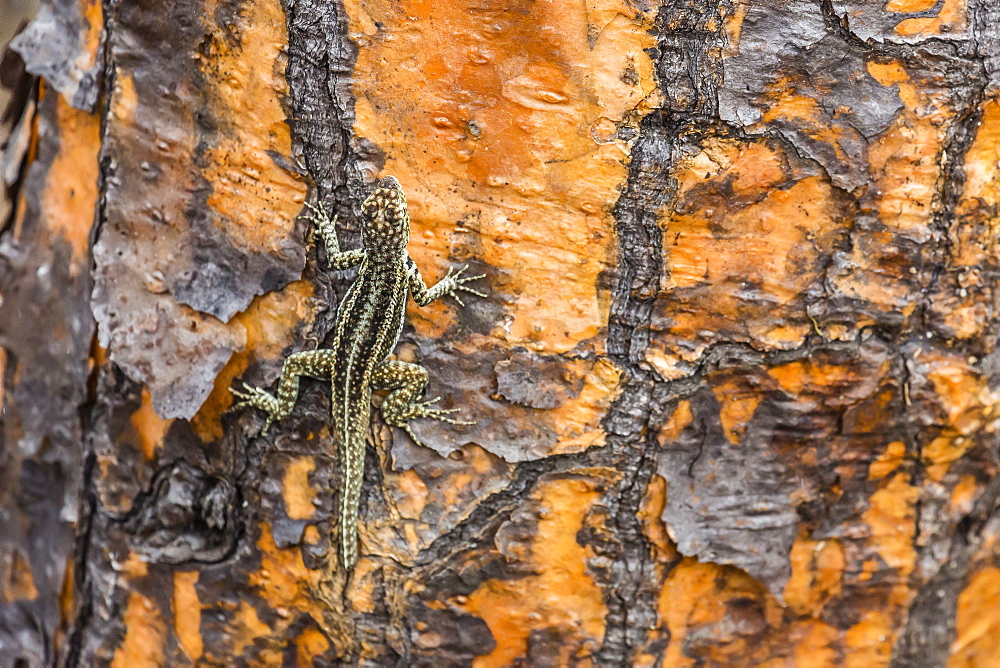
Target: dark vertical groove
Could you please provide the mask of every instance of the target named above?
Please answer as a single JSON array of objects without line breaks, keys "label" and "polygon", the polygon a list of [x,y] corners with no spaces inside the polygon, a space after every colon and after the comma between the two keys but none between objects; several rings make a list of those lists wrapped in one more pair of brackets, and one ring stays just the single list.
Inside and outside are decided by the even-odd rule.
[{"label": "dark vertical groove", "polygon": [[[100,375],[106,371],[95,369],[88,380],[88,397],[82,414],[83,436],[81,443],[82,479],[79,503],[79,522],[74,548],[74,609],[64,645],[60,650],[58,664],[68,667],[85,666],[84,651],[86,635],[94,615],[94,602],[97,597],[93,578],[90,571],[95,524],[98,520],[99,502],[96,486],[97,470],[93,434],[95,419],[102,407],[97,398]],[[112,52],[112,40],[120,0],[102,0],[103,24],[101,34],[101,68],[96,110],[100,115],[100,146],[98,157],[97,201],[93,224],[88,241],[91,262],[90,271],[94,270],[93,249],[105,221],[106,187],[110,158],[107,154],[105,140],[109,128],[111,100],[116,78],[116,66]]]},{"label": "dark vertical groove", "polygon": [[920,587],[910,607],[906,625],[893,650],[891,666],[898,668],[935,668],[946,665],[951,655],[951,646],[954,639],[958,597],[967,581],[969,567],[973,557],[983,542],[983,531],[988,521],[1000,512],[1000,476],[995,476],[977,500],[974,508],[958,525],[947,549],[947,555],[941,568],[925,583]]},{"label": "dark vertical groove", "polygon": [[[966,181],[964,166],[967,155],[980,127],[983,101],[996,94],[1000,68],[1000,6],[993,0],[974,0],[968,4],[970,37],[967,43],[959,43],[941,67],[945,86],[951,92],[955,118],[948,130],[942,153],[942,164],[934,206],[934,230],[937,238],[926,252],[924,262],[933,269],[926,281],[916,320],[925,331],[937,333],[939,337],[950,338],[938,325],[938,313],[933,307],[946,291],[955,289],[954,269],[951,265],[953,231],[958,223],[958,209]],[[971,562],[982,543],[984,526],[1000,509],[1000,476],[994,476],[979,496],[972,511],[958,522],[952,534],[914,547],[919,556],[939,552],[944,542],[946,555],[937,571],[918,587],[917,593],[909,607],[905,624],[893,648],[891,665],[897,667],[930,668],[947,664],[955,636],[958,596],[967,583]],[[981,355],[996,348],[996,332],[966,342],[966,352]],[[988,289],[995,290],[997,267],[984,265],[981,269]],[[918,433],[918,448],[931,437]],[[993,466],[999,464],[995,449],[991,452]]]},{"label": "dark vertical groove", "polygon": [[289,107],[294,148],[303,158],[321,199],[332,213],[344,208],[342,203],[349,202],[353,206],[341,211],[341,218],[353,219],[363,188],[361,177],[355,167],[359,158],[352,149],[352,130],[354,122],[354,98],[350,83],[359,50],[348,36],[348,18],[341,2],[304,2],[300,0],[283,0],[288,32],[288,61],[286,76],[290,91]]},{"label": "dark vertical groove", "polygon": [[647,637],[648,630],[656,625],[659,586],[649,546],[638,515],[649,482],[656,467],[655,436],[649,427],[650,418],[659,403],[655,397],[657,382],[643,362],[657,295],[663,278],[662,233],[658,220],[676,196],[677,182],[670,176],[677,152],[691,132],[698,136],[713,128],[718,120],[717,85],[721,72],[717,59],[722,36],[708,26],[721,26],[726,2],[704,3],[693,0],[666,0],[658,11],[654,28],[657,39],[655,70],[665,105],[640,121],[640,135],[632,150],[628,179],[614,210],[619,248],[619,277],[610,311],[607,343],[609,354],[625,371],[622,391],[602,424],[608,434],[608,448],[598,457],[623,473],[622,480],[605,495],[620,548],[609,571],[605,588],[608,611],[605,636],[597,657],[599,665],[630,665]]},{"label": "dark vertical groove", "polygon": [[[341,1],[311,2],[300,0],[281,0],[286,16],[288,43],[286,76],[290,94],[285,106],[290,118],[294,153],[305,165],[316,191],[312,196],[324,204],[328,212],[339,216],[338,235],[343,249],[361,247],[360,232],[354,224],[367,188],[357,167],[360,157],[354,149],[353,128],[355,118],[352,79],[359,49],[348,37],[349,19]],[[331,305],[327,312],[318,316],[312,332],[307,336],[318,346],[333,325],[336,305],[347,283],[333,279],[307,260],[306,276],[313,280],[320,302]]]},{"label": "dark vertical groove", "polygon": [[[953,121],[948,126],[942,148],[940,174],[932,204],[934,208],[932,224],[935,237],[933,243],[928,244],[923,263],[932,268],[922,291],[923,298],[916,319],[922,330],[936,332],[944,338],[951,337],[938,326],[936,314],[930,313],[935,297],[935,290],[949,289],[953,240],[952,233],[966,181],[964,166],[966,156],[976,136],[982,114],[981,107],[988,82],[982,56],[973,49],[959,50],[948,58],[941,74],[944,86],[949,92],[955,113]],[[914,60],[924,54],[918,52],[913,56]]]},{"label": "dark vertical groove", "polygon": [[77,607],[67,635],[67,640],[61,652],[60,665],[72,667],[81,665],[84,633],[92,618],[94,593],[91,580],[88,576],[87,567],[92,540],[92,531],[97,510],[97,496],[94,485],[96,458],[88,438],[84,440],[86,444],[84,455],[82,472],[84,483],[81,493],[80,521],[74,551],[74,588]]}]

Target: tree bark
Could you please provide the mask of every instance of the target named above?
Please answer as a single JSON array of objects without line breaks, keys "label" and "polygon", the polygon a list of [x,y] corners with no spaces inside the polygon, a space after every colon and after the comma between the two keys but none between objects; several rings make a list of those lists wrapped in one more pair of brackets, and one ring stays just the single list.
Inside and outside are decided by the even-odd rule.
[{"label": "tree bark", "polygon": [[[253,0],[51,0],[12,45],[35,80],[22,79],[1,167],[14,206],[0,238],[0,338],[4,409],[0,445],[0,665],[753,665],[974,666],[1000,663],[1000,358],[997,353],[1000,204],[1000,7],[992,0],[865,0],[501,2]],[[326,271],[301,215],[308,199],[336,213],[342,248],[360,247],[359,208],[377,176],[398,177],[412,211],[410,254],[430,282],[463,263],[483,275],[487,298],[410,307],[396,358],[422,364],[432,374],[428,394],[475,424],[413,423],[424,446],[373,418],[361,504],[360,560],[353,570],[331,569],[340,476],[326,384],[306,379],[294,413],[262,435],[263,415],[231,409],[236,382],[271,387],[289,353],[328,345],[338,302],[354,273]]]}]

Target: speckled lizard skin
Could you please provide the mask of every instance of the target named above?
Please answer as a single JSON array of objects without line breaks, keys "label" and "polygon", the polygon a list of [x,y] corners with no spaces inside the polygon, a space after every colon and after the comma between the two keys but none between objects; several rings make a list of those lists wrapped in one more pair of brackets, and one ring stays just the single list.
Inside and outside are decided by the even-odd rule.
[{"label": "speckled lizard skin", "polygon": [[421,400],[429,378],[425,369],[418,365],[387,359],[397,343],[401,332],[408,293],[422,306],[449,294],[462,304],[457,292],[462,291],[485,297],[483,293],[464,284],[484,276],[461,276],[466,267],[450,273],[429,289],[406,250],[410,231],[407,203],[399,182],[390,175],[380,180],[362,206],[362,250],[340,251],[333,222],[321,208],[312,208],[310,218],[327,249],[328,261],[332,269],[345,269],[360,264],[360,271],[338,308],[332,344],[329,348],[294,353],[285,360],[278,386],[277,397],[258,387],[243,386],[243,390],[231,390],[240,400],[233,408],[254,407],[267,413],[264,429],[288,415],[296,403],[300,375],[331,380],[333,427],[339,451],[342,478],[339,505],[340,561],[346,569],[357,561],[357,522],[372,390],[390,391],[379,410],[387,424],[404,429],[419,444],[407,422],[416,418],[431,418],[455,424],[467,424],[449,417],[456,409],[433,408],[435,400]]}]

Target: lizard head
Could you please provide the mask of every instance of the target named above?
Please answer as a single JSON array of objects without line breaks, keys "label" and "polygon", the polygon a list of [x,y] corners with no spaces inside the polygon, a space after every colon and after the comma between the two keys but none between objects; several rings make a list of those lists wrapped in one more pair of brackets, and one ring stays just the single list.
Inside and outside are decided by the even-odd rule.
[{"label": "lizard head", "polygon": [[363,241],[366,249],[399,250],[405,248],[409,240],[409,216],[405,196],[398,181],[393,176],[387,176],[378,181],[374,190],[362,205],[362,215],[363,225],[362,229]]}]

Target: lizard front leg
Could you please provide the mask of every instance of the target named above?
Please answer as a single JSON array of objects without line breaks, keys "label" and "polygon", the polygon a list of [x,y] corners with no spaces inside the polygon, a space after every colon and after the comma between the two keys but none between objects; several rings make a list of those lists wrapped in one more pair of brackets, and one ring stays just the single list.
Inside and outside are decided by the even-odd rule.
[{"label": "lizard front leg", "polygon": [[393,360],[385,360],[374,369],[371,380],[373,389],[391,390],[380,408],[381,415],[387,424],[403,429],[419,445],[423,445],[410,428],[408,422],[413,419],[428,418],[459,425],[470,425],[474,423],[448,417],[459,409],[444,409],[431,407],[439,398],[426,401],[421,400],[429,380],[427,371],[419,365]]},{"label": "lizard front leg", "polygon": [[457,292],[464,291],[484,298],[488,295],[464,284],[484,277],[486,275],[466,276],[461,276],[467,268],[467,264],[456,271],[450,269],[445,277],[432,287],[428,288],[421,276],[419,271],[412,259],[407,258],[410,271],[409,280],[411,293],[414,299],[419,305],[424,306],[437,299],[447,295],[452,296],[460,305],[465,306]]},{"label": "lizard front leg", "polygon": [[361,262],[365,256],[364,248],[348,251],[341,251],[335,230],[336,217],[330,218],[322,204],[312,205],[306,201],[305,206],[309,209],[309,213],[303,214],[303,218],[311,222],[315,227],[315,232],[323,242],[327,253],[327,263],[331,269],[338,270],[347,269]]},{"label": "lizard front leg", "polygon": [[294,353],[285,360],[278,386],[277,397],[272,395],[262,388],[244,385],[243,391],[231,389],[232,394],[242,400],[233,405],[230,411],[246,407],[258,408],[268,414],[262,432],[266,433],[271,424],[286,417],[294,407],[297,397],[300,376],[308,376],[321,379],[330,379],[334,359],[332,350],[319,350]]}]

